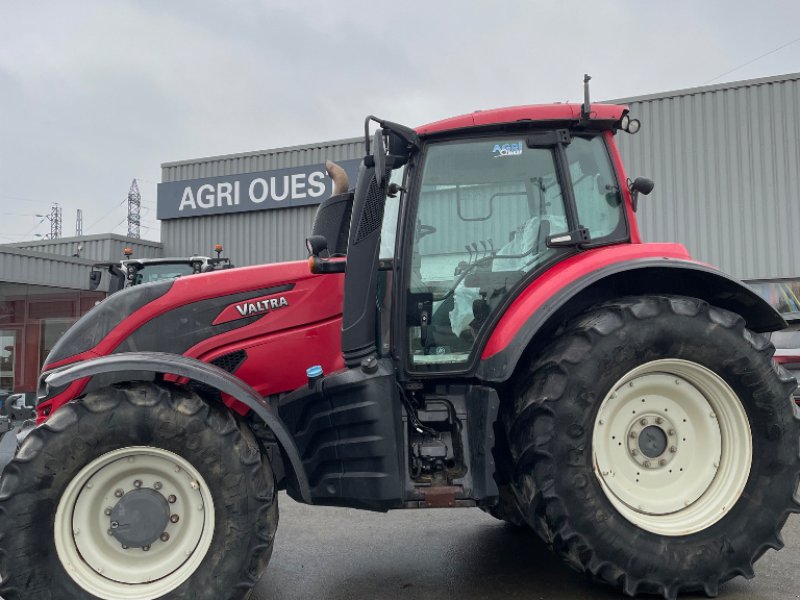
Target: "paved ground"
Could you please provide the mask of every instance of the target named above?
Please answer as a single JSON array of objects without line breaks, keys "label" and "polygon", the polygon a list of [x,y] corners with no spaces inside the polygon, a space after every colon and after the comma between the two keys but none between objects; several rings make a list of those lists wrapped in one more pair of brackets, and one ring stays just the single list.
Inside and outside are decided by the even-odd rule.
[{"label": "paved ground", "polygon": [[[396,511],[384,515],[353,510],[303,506],[280,494],[281,518],[273,556],[266,574],[256,590],[256,600],[442,600],[603,600],[623,597],[576,574],[551,555],[532,535],[505,525],[476,509]],[[720,598],[725,600],[800,599],[800,516],[793,516],[784,530],[785,549],[780,552],[769,551],[756,565],[756,578],[750,582],[738,577],[721,588]],[[686,599],[705,597],[685,595]]]}]

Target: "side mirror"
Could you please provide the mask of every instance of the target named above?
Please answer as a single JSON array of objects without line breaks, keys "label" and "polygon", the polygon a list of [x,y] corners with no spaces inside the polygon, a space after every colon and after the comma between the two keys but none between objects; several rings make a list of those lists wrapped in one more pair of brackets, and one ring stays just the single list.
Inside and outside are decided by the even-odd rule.
[{"label": "side mirror", "polygon": [[638,206],[638,196],[640,193],[644,195],[649,195],[654,188],[654,183],[652,179],[641,177],[637,177],[634,181],[629,184],[629,189],[631,193],[633,210],[637,212]]},{"label": "side mirror", "polygon": [[96,290],[101,282],[102,272],[98,270],[92,270],[89,275],[89,286],[90,290]]},{"label": "side mirror", "polygon": [[313,256],[318,257],[322,256],[324,251],[326,258],[328,255],[328,243],[326,237],[323,235],[312,235],[306,239],[306,246],[309,256]]}]

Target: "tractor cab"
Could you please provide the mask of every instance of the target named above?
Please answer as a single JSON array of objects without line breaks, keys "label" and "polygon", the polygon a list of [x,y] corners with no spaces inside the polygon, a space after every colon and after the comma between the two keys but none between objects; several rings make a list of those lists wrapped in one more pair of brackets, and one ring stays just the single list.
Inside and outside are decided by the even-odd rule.
[{"label": "tractor cab", "polygon": [[220,257],[223,249],[221,244],[215,244],[216,257],[193,255],[188,257],[132,258],[133,249],[126,247],[123,252],[125,259],[116,262],[94,263],[89,275],[89,288],[94,290],[100,286],[105,271],[109,274],[108,293],[113,294],[123,289],[142,284],[168,280],[183,276],[210,272],[221,269],[235,268],[228,257]]},{"label": "tractor cab", "polygon": [[[495,322],[521,292],[560,262],[587,249],[639,240],[632,209],[626,209],[625,194],[631,195],[613,140],[614,133],[631,123],[624,106],[594,106],[596,118],[583,120],[581,106],[557,105],[493,111],[493,116],[477,113],[413,130],[370,116],[364,129],[374,122],[380,126],[372,137],[365,135],[365,144],[373,149],[363,164],[354,192],[329,198],[319,209],[309,247],[312,272],[346,272],[343,341],[345,359],[351,367],[370,354],[397,357],[410,377],[441,373],[464,374],[474,370]],[[349,232],[349,246],[328,249],[327,239],[348,239],[341,231]],[[377,292],[380,298],[377,312],[369,309]],[[464,118],[488,122],[484,127],[464,122]],[[348,210],[341,210],[342,202],[353,204]]]}]

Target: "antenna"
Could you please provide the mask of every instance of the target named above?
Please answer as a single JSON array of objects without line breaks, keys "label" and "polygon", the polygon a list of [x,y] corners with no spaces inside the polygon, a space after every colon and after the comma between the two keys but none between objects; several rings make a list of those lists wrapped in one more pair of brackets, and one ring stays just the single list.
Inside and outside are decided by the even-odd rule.
[{"label": "antenna", "polygon": [[128,230],[128,237],[135,238],[140,238],[141,206],[141,197],[136,179],[134,177],[128,195],[128,214],[127,218]]},{"label": "antenna", "polygon": [[57,239],[61,237],[62,233],[62,208],[58,203],[54,202],[52,205],[49,217],[50,223],[50,239]]},{"label": "antenna", "polygon": [[581,107],[581,121],[585,124],[587,123],[590,117],[591,109],[590,99],[589,84],[590,79],[591,81],[591,76],[585,73],[583,82],[584,84],[584,101]]},{"label": "antenna", "polygon": [[76,219],[75,232],[76,237],[79,237],[83,235],[83,226],[82,209],[77,209],[76,215]]}]

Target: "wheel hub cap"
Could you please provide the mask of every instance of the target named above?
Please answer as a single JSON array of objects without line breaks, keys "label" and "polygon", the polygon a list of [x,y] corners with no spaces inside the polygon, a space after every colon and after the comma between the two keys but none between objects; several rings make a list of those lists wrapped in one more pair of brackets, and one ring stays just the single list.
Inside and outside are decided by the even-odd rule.
[{"label": "wheel hub cap", "polygon": [[[655,470],[666,467],[678,456],[679,450],[678,436],[674,425],[668,418],[653,412],[645,412],[636,417],[628,427],[626,436],[628,452],[632,460],[642,469]],[[650,398],[650,407],[654,404],[654,398]]]},{"label": "wheel hub cap", "polygon": [[641,433],[639,437],[639,447],[642,453],[649,458],[657,458],[661,456],[666,452],[667,446],[667,434],[658,426],[648,425]]},{"label": "wheel hub cap", "polygon": [[169,523],[170,511],[168,502],[163,496],[153,489],[136,489],[125,494],[111,511],[109,526],[113,537],[124,546],[135,547],[149,546],[159,539],[165,531]]}]

